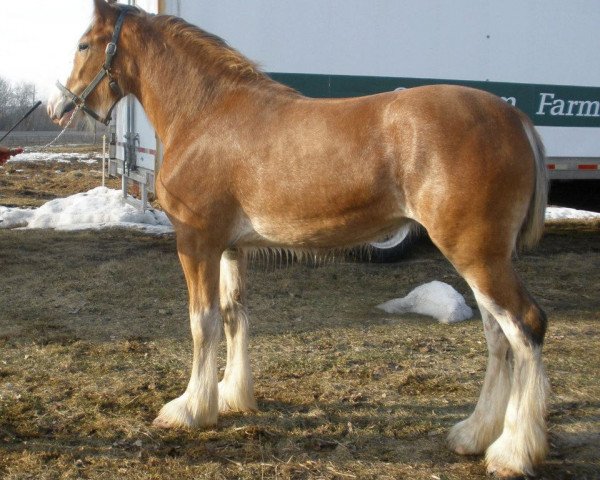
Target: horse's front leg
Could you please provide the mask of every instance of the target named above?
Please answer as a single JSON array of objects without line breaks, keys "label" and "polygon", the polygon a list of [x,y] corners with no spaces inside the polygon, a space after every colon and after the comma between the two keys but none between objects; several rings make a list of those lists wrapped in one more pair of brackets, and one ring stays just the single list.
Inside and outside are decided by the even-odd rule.
[{"label": "horse's front leg", "polygon": [[248,318],[245,305],[246,287],[246,265],[247,261],[244,253],[237,250],[228,250],[223,253],[221,260],[220,279],[220,295],[221,309],[227,341],[227,363],[223,378],[219,385],[219,412],[236,411],[249,411],[256,410],[251,369],[248,354]]},{"label": "horse's front leg", "polygon": [[217,352],[221,331],[219,308],[219,273],[220,251],[212,251],[192,235],[182,235],[178,232],[177,248],[189,291],[189,301],[190,323],[193,340],[193,359],[192,372],[186,391],[179,397],[164,405],[154,422],[155,426],[166,428],[178,427],[207,426],[216,424],[218,416]]}]

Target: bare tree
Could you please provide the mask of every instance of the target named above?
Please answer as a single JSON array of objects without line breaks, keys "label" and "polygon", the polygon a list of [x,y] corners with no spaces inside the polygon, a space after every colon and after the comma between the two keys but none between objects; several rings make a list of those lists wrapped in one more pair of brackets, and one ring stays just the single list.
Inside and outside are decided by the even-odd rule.
[{"label": "bare tree", "polygon": [[[21,117],[36,101],[36,89],[34,83],[23,82],[12,84],[4,78],[0,77],[0,131],[10,129]],[[45,112],[46,109],[42,106],[35,111],[31,116],[18,127],[18,130],[24,131],[57,130],[58,128],[48,117]]]},{"label": "bare tree", "polygon": [[8,122],[11,110],[12,88],[10,84],[4,78],[0,77],[0,130],[8,128],[4,125]]}]

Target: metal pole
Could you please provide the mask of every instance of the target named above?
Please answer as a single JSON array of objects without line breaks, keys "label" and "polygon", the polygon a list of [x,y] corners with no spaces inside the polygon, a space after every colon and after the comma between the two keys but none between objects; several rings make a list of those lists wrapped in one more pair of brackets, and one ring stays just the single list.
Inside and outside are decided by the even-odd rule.
[{"label": "metal pole", "polygon": [[105,180],[106,162],[106,135],[104,134],[102,138],[103,139],[103,143],[102,164],[102,185],[104,188],[105,184]]},{"label": "metal pole", "polygon": [[148,199],[147,191],[147,187],[146,183],[142,183],[141,185],[142,207],[142,213],[144,213],[147,207]]},{"label": "metal pole", "polygon": [[38,107],[43,103],[39,100],[32,108],[28,110],[20,120],[18,120],[16,124],[6,132],[6,134],[0,138],[0,141],[4,140],[20,123],[24,120]]}]

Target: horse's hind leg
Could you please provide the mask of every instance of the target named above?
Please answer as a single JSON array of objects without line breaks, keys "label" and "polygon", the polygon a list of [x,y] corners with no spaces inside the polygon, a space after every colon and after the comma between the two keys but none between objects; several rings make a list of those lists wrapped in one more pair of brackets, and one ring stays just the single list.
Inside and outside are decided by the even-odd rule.
[{"label": "horse's hind leg", "polygon": [[459,423],[452,428],[448,437],[448,444],[451,449],[462,455],[482,454],[502,432],[505,414],[510,392],[510,366],[509,361],[510,345],[499,324],[481,303],[479,304],[489,353],[486,373],[481,393],[474,411],[469,418]]},{"label": "horse's hind leg", "polygon": [[515,474],[534,474],[535,467],[543,461],[547,453],[548,447],[545,419],[548,384],[541,358],[542,344],[546,328],[546,318],[544,313],[527,293],[513,272],[515,278],[512,291],[512,298],[509,304],[504,304],[502,296],[474,289],[478,302],[484,305],[494,316],[500,325],[510,343],[513,356],[512,386],[504,420],[502,435],[486,450],[486,460],[489,472],[494,472],[501,476],[511,476]]},{"label": "horse's hind leg", "polygon": [[[508,255],[482,255],[478,260],[463,262],[460,255],[448,255],[471,286],[478,302],[497,321],[510,345],[513,358],[512,382],[508,383],[500,365],[502,378],[496,387],[491,389],[496,397],[490,401],[497,402],[495,414],[500,415],[506,392],[501,390],[511,387],[500,436],[487,448],[486,457],[488,471],[507,477],[526,474],[532,475],[536,466],[542,462],[547,452],[547,443],[545,421],[547,382],[541,359],[541,350],[546,328],[546,319],[544,314],[525,289],[513,269]],[[495,427],[482,426],[478,428],[473,422],[470,428],[485,432],[472,434],[472,438],[493,437]],[[450,441],[456,441],[462,428],[459,424],[453,432]],[[495,339],[500,341],[498,355],[505,348],[498,332]],[[484,386],[483,395],[489,395]],[[461,445],[468,452],[466,445]]]},{"label": "horse's hind leg", "polygon": [[227,363],[223,378],[219,385],[219,412],[256,410],[252,377],[248,354],[248,318],[245,306],[246,258],[243,252],[235,250],[228,250],[223,253],[221,260],[220,279],[220,295],[221,309],[227,342]]}]

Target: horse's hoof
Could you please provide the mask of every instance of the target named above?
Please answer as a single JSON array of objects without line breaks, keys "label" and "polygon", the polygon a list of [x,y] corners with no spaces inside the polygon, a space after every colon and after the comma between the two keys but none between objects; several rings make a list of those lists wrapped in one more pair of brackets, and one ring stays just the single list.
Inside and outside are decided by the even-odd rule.
[{"label": "horse's hoof", "polygon": [[254,412],[258,411],[252,388],[241,389],[235,384],[231,385],[222,381],[218,383],[219,395],[219,413],[250,412]]},{"label": "horse's hoof", "polygon": [[[186,392],[183,395],[169,402],[162,407],[157,417],[153,422],[153,426],[159,428],[181,428],[204,427],[214,426],[217,422],[218,414],[217,408],[210,409],[195,409],[190,406],[190,400]],[[213,406],[217,407],[216,402]]]},{"label": "horse's hoof", "polygon": [[227,401],[219,401],[219,414],[245,413],[254,413],[258,412],[258,408],[255,403],[251,405],[247,405],[241,406],[238,405],[234,406],[230,405]]},{"label": "horse's hoof", "polygon": [[500,467],[496,467],[492,465],[488,465],[487,470],[488,475],[492,475],[496,478],[500,478],[506,480],[526,480],[529,478],[528,476],[510,469]]},{"label": "horse's hoof", "polygon": [[472,423],[471,419],[468,419],[460,422],[452,427],[447,438],[447,445],[450,450],[460,455],[482,455],[491,442],[483,442],[479,436],[479,439],[472,427]]},{"label": "horse's hoof", "polygon": [[161,414],[158,415],[152,423],[153,428],[168,429],[180,429],[191,428],[195,427],[204,428],[211,427],[217,424],[217,421],[208,422],[210,421],[203,422],[184,420],[179,419],[175,420]]},{"label": "horse's hoof", "polygon": [[163,416],[159,416],[152,421],[152,426],[156,428],[165,429],[169,429],[176,428],[177,426],[167,419],[162,417]]},{"label": "horse's hoof", "polygon": [[479,455],[482,453],[479,451],[475,451],[468,449],[465,447],[461,445],[453,446],[449,445],[450,450],[461,456],[470,456]]}]

